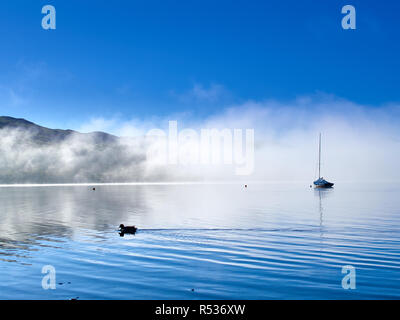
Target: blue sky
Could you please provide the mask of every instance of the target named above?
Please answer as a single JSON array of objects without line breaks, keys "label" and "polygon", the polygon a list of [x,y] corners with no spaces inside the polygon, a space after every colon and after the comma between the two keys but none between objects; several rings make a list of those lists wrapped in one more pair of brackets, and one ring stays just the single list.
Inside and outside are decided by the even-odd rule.
[{"label": "blue sky", "polygon": [[[144,118],[189,112],[193,118],[202,118],[219,112],[229,105],[242,103],[249,100],[260,101],[271,99],[286,101],[301,96],[326,93],[374,108],[387,104],[399,102],[400,46],[399,40],[400,20],[400,1],[287,1],[241,1],[210,0],[194,1],[50,1],[16,0],[0,2],[0,114],[26,118],[47,126],[63,128],[76,128],[90,119],[98,117]],[[54,5],[57,11],[57,30],[43,30],[41,26],[41,7],[46,4]],[[346,4],[354,5],[357,12],[357,30],[342,30],[341,25],[341,7]]]}]

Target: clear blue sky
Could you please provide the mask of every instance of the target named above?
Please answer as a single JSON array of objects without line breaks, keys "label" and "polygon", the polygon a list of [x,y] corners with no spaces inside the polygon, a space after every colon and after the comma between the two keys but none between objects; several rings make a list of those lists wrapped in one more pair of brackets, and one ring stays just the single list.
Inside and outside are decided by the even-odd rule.
[{"label": "clear blue sky", "polygon": [[[298,96],[323,92],[375,107],[384,104],[399,101],[400,83],[400,1],[354,1],[266,0],[262,1],[244,0],[121,1],[31,0],[9,0],[0,2],[0,114],[26,118],[39,123],[59,127],[71,127],[92,117],[110,117],[116,114],[124,118],[160,116],[191,110],[195,117],[207,116],[230,104],[250,99],[257,100],[270,99],[289,100]],[[57,11],[57,29],[48,31],[41,29],[41,7],[46,4],[54,5]],[[346,4],[355,5],[357,12],[357,30],[342,30],[341,25],[341,7]],[[193,87],[201,99],[192,99]]]}]

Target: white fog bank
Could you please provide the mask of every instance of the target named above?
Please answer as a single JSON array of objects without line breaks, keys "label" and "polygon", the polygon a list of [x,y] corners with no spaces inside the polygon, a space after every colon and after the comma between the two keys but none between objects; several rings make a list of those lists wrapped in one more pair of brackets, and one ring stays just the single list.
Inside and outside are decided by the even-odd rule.
[{"label": "white fog bank", "polygon": [[[330,97],[307,97],[286,103],[276,101],[250,102],[230,107],[219,113],[201,120],[194,120],[187,116],[183,117],[173,116],[155,120],[143,119],[122,120],[117,118],[109,120],[98,118],[82,125],[81,131],[106,131],[122,137],[117,143],[99,146],[89,137],[84,135],[73,135],[60,143],[38,146],[33,142],[30,132],[13,129],[0,129],[0,184],[25,183],[80,183],[103,182],[202,181],[266,180],[271,181],[312,181],[316,176],[318,149],[318,133],[322,132],[322,176],[333,181],[397,181],[400,177],[399,169],[400,157],[400,105],[391,105],[376,107],[359,105],[348,101]],[[154,140],[144,136],[151,129],[163,129],[168,136],[168,123],[177,120],[177,130],[190,129],[200,134],[201,129],[230,129],[254,130],[254,155],[252,172],[248,175],[237,175],[235,157],[232,164],[192,163],[165,163],[149,157],[149,148],[154,148]],[[185,150],[198,149],[195,140],[185,139]],[[211,152],[223,152],[224,142],[219,149]]]}]

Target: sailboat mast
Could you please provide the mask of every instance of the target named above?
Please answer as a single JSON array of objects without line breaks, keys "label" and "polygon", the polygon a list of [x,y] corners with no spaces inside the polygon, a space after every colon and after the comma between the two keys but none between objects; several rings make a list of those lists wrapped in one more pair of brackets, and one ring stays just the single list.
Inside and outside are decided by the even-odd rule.
[{"label": "sailboat mast", "polygon": [[321,178],[321,132],[319,135],[319,178]]}]

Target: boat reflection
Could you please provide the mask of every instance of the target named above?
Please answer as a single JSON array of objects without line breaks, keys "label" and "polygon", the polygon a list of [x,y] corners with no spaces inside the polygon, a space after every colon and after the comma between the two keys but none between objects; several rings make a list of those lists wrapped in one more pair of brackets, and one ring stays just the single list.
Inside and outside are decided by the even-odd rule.
[{"label": "boat reflection", "polygon": [[334,191],[334,189],[332,188],[315,188],[314,191],[314,195],[318,198],[319,202],[318,202],[319,222],[320,231],[321,245],[323,240],[324,232],[323,224],[324,212],[323,199],[325,199],[329,197]]}]

